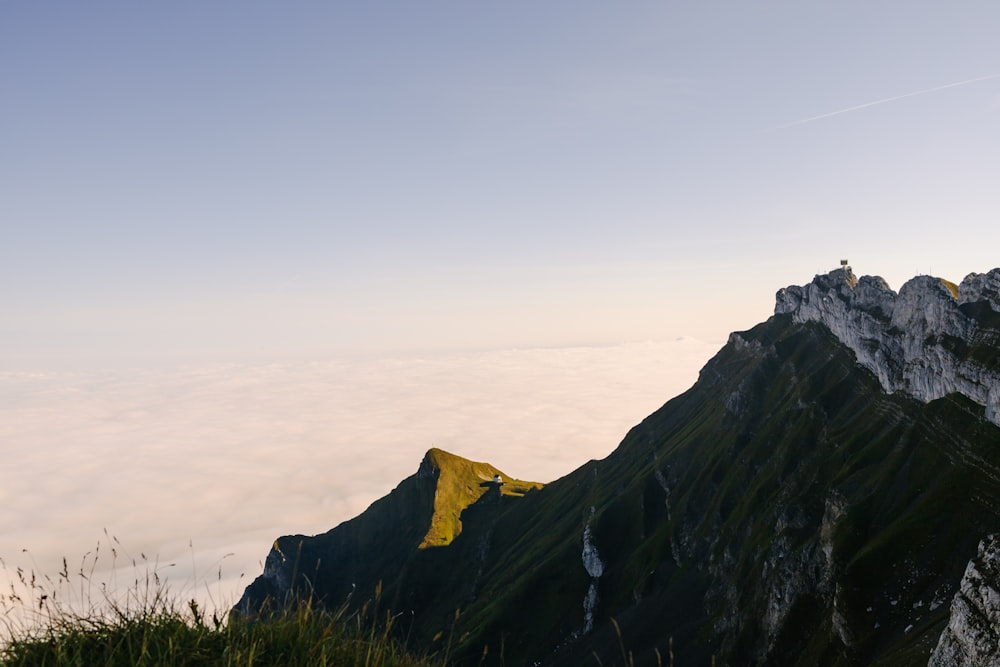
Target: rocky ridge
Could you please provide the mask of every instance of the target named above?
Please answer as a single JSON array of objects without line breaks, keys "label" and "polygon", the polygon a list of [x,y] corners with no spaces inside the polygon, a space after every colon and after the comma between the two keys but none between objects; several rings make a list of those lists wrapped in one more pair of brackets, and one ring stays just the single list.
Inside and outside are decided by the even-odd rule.
[{"label": "rocky ridge", "polygon": [[984,274],[971,273],[958,285],[930,275],[917,276],[905,283],[898,294],[879,276],[855,276],[849,266],[816,276],[809,285],[785,287],[777,292],[775,314],[791,314],[795,323],[818,322],[828,328],[838,340],[854,352],[860,365],[873,372],[887,393],[901,391],[925,403],[956,392],[985,407],[985,417],[1000,426],[1000,372],[995,353],[1000,337],[996,317],[1000,310],[1000,268]]}]

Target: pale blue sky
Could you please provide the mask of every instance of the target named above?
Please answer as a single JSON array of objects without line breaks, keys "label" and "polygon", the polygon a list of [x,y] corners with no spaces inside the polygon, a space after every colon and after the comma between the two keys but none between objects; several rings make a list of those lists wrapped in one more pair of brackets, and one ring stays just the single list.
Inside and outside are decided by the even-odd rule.
[{"label": "pale blue sky", "polygon": [[919,271],[954,279],[1000,265],[1000,6],[995,3],[607,2],[575,0],[547,2],[169,2],[6,2],[0,5],[0,302],[0,367],[18,369],[315,357],[361,353],[611,343],[692,335],[713,341],[767,318],[775,290],[851,259],[856,272],[882,274],[894,288]]}]

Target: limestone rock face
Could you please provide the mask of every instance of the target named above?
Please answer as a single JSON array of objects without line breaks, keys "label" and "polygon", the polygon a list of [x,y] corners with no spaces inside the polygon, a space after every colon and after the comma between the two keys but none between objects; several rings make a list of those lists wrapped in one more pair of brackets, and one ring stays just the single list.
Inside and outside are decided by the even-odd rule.
[{"label": "limestone rock face", "polygon": [[1000,667],[1000,655],[996,652],[1000,642],[1000,536],[991,535],[980,543],[977,556],[969,563],[959,589],[952,602],[948,627],[942,634],[929,662],[929,667]]},{"label": "limestone rock face", "polygon": [[959,287],[959,300],[965,302],[988,301],[994,310],[1000,311],[1000,269],[995,269],[985,274],[972,273],[967,276]]},{"label": "limestone rock face", "polygon": [[826,326],[838,339],[855,353],[858,363],[873,372],[887,392],[903,392],[926,403],[956,392],[985,407],[986,419],[1000,425],[1000,369],[996,362],[1000,350],[997,317],[1000,312],[1000,268],[985,274],[970,274],[957,286],[934,276],[918,276],[905,283],[897,295],[880,276],[855,277],[849,266],[816,276],[809,285],[784,287],[776,295],[775,315],[790,314],[795,322],[817,322]]}]

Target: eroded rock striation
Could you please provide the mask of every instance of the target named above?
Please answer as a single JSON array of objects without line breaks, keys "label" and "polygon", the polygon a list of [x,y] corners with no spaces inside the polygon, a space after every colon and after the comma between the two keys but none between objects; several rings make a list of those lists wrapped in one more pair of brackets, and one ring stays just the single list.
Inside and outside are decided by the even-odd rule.
[{"label": "eroded rock striation", "polygon": [[956,392],[985,407],[985,416],[990,421],[1000,425],[1000,372],[996,352],[1000,337],[1000,268],[984,274],[971,273],[958,285],[927,275],[915,277],[904,284],[897,295],[880,276],[862,276],[859,280],[848,266],[817,277],[808,285],[787,287],[777,291],[775,315],[790,314],[795,322],[818,322],[825,326],[856,355],[858,363],[875,374],[887,393],[903,392],[926,403]]}]

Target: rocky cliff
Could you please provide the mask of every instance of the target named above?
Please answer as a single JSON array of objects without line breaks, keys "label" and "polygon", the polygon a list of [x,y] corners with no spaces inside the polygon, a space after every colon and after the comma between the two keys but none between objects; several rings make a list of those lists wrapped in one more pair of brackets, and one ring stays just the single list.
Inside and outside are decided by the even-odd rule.
[{"label": "rocky cliff", "polygon": [[976,557],[970,561],[951,605],[949,624],[941,636],[929,663],[930,667],[1000,667],[1000,536],[990,535],[980,543]]},{"label": "rocky cliff", "polygon": [[986,407],[986,418],[1000,425],[1000,331],[1000,268],[985,274],[971,273],[958,285],[930,276],[918,276],[905,283],[897,295],[880,276],[864,276],[859,279],[846,267],[817,277],[809,285],[787,287],[777,293],[775,314],[791,314],[795,322],[820,322],[856,354],[858,363],[874,373],[887,393],[902,391],[926,403],[955,392],[961,394]]},{"label": "rocky cliff", "polygon": [[1000,534],[1000,428],[997,424],[1000,270],[968,277],[959,287],[928,276],[909,281],[896,295],[879,278],[855,278],[847,268],[779,292],[774,316],[749,331],[737,332],[702,371],[695,385],[635,426],[606,459],[592,461],[539,490],[516,497],[482,495],[457,513],[461,530],[431,531],[435,515],[446,528],[454,513],[437,490],[445,475],[428,464],[362,515],[323,536],[279,538],[262,576],[248,589],[239,609],[251,614],[268,595],[306,593],[339,605],[355,583],[362,600],[383,580],[390,609],[411,613],[410,641],[433,653],[437,636],[455,637],[450,652],[457,664],[566,666],[621,661],[623,648],[637,665],[675,664],[784,665],[926,664],[934,651],[939,665],[966,655],[966,665],[992,665],[997,656],[989,631],[996,608],[996,550],[991,535]]}]

